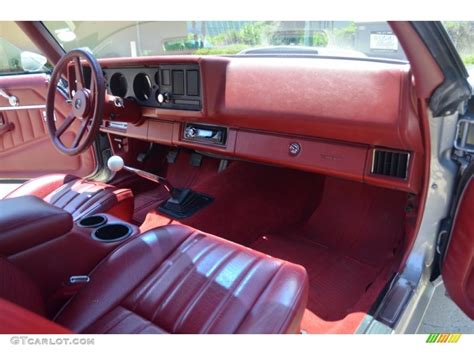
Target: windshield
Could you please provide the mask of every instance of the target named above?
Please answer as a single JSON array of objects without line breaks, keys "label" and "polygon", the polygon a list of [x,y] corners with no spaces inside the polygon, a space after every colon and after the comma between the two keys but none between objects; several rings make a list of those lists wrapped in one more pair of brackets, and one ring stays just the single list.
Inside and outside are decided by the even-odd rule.
[{"label": "windshield", "polygon": [[132,57],[156,55],[303,55],[391,59],[398,60],[406,59],[397,39],[386,22],[318,21],[190,21],[132,22],[48,21],[43,23],[65,50],[81,47],[88,47],[97,58],[112,57]]}]

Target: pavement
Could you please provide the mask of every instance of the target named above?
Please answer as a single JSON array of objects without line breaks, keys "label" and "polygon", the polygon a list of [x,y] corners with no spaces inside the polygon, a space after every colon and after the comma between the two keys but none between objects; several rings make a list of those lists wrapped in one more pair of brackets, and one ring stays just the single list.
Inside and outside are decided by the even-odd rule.
[{"label": "pavement", "polygon": [[435,291],[427,310],[426,314],[421,323],[417,333],[421,334],[434,333],[451,333],[474,334],[474,321],[467,317],[451,299],[446,295],[446,291],[443,281],[439,279],[435,281]]},{"label": "pavement", "polygon": [[[446,294],[446,291],[442,280],[435,280],[435,291],[427,310],[418,330],[418,333],[424,334],[431,333],[453,333],[474,334],[474,321],[470,320],[453,302]],[[0,198],[19,185],[17,184],[0,184]]]}]

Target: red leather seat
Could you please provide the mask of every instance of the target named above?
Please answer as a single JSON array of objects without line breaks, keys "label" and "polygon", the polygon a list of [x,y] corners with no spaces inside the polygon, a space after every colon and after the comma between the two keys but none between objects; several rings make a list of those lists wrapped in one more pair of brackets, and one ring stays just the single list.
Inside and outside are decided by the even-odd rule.
[{"label": "red leather seat", "polygon": [[214,236],[179,225],[168,225],[148,232],[119,247],[98,265],[90,275],[91,281],[74,296],[55,317],[55,322],[77,333],[298,333],[308,297],[308,281],[304,267],[280,260]]},{"label": "red leather seat", "polygon": [[27,181],[4,197],[7,198],[31,195],[38,197],[55,206],[63,209],[72,214],[74,220],[77,220],[87,215],[98,213],[108,213],[128,221],[133,217],[134,202],[133,193],[128,189],[118,189],[114,186],[94,181],[82,179],[74,176],[61,174],[54,174],[52,175],[47,175]]},{"label": "red leather seat", "polygon": [[0,298],[9,301],[38,314],[44,314],[45,307],[44,306],[44,302],[40,290],[34,282],[26,273],[19,269],[7,260],[4,258],[0,257]]}]

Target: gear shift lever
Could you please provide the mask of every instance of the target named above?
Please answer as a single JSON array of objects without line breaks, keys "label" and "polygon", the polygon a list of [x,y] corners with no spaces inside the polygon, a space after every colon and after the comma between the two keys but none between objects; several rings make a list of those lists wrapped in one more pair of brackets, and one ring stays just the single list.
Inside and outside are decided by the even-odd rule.
[{"label": "gear shift lever", "polygon": [[136,174],[141,177],[157,183],[162,184],[165,189],[171,194],[176,189],[172,186],[167,179],[157,175],[138,169],[131,167],[125,166],[123,159],[119,156],[115,155],[108,158],[107,164],[110,170],[114,172],[117,172],[123,169]]},{"label": "gear shift lever", "polygon": [[130,167],[124,165],[123,159],[119,156],[113,156],[108,159],[107,164],[110,170],[116,172],[124,169],[141,177],[163,185],[164,188],[166,189],[170,196],[167,200],[158,205],[157,210],[166,215],[179,219],[188,217],[205,207],[213,201],[212,197],[193,191],[188,188],[179,189],[172,186],[167,179],[151,173],[138,169]]}]

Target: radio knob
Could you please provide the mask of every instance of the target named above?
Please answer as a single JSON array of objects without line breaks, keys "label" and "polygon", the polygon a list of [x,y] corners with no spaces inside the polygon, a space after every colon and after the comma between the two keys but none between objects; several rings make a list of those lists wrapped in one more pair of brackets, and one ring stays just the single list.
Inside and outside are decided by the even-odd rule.
[{"label": "radio knob", "polygon": [[187,127],[185,130],[185,137],[188,138],[192,138],[196,137],[197,133],[198,133],[196,128],[192,127]]},{"label": "radio knob", "polygon": [[161,103],[166,103],[170,102],[171,98],[171,95],[167,92],[163,93],[158,93],[157,98],[158,103],[163,104]]}]

